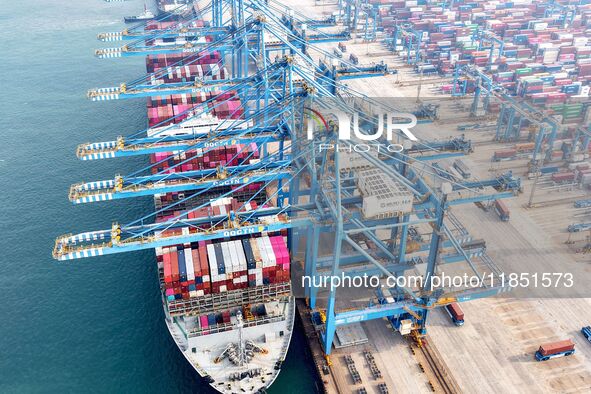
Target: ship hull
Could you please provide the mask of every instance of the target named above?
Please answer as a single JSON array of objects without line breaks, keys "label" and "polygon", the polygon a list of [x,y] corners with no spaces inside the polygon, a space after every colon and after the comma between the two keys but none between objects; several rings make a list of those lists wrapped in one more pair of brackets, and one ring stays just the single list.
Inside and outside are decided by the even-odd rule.
[{"label": "ship hull", "polygon": [[[295,311],[295,298],[291,295],[285,301],[266,304],[278,304],[278,310],[283,310],[281,317],[259,325],[243,328],[241,333],[236,329],[214,332],[215,329],[202,335],[192,336],[190,328],[190,318],[175,318],[169,316],[165,307],[166,317],[165,321],[170,334],[183,356],[201,377],[213,388],[223,394],[238,393],[259,393],[271,386],[279,374],[287,353],[293,332]],[[234,364],[228,359],[216,360],[228,345],[239,341],[240,333],[244,341],[251,341],[268,352],[265,354],[255,353],[254,358],[246,364],[241,366]],[[254,377],[249,376],[250,372],[258,369],[262,371]],[[240,374],[243,378],[237,379],[235,374]],[[272,340],[268,340],[271,333]]]}]

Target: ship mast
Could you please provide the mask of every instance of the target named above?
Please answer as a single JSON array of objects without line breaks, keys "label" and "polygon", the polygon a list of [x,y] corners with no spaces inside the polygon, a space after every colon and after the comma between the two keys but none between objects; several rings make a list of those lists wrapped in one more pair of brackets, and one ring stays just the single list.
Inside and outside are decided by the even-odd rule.
[{"label": "ship mast", "polygon": [[243,365],[246,360],[246,350],[244,345],[243,332],[243,327],[244,327],[241,310],[240,312],[239,310],[236,316],[237,320],[238,336],[239,336],[238,345],[238,352],[239,366],[243,366]]}]

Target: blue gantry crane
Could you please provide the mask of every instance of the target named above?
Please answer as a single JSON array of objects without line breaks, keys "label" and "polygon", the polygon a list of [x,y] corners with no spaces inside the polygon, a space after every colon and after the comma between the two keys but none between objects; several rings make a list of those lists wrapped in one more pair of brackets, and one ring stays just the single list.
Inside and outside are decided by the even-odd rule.
[{"label": "blue gantry crane", "polygon": [[[545,113],[526,101],[512,96],[501,86],[493,81],[486,73],[473,66],[458,66],[455,71],[453,84],[454,88],[453,94],[457,96],[465,96],[468,81],[473,82],[475,87],[471,109],[471,115],[476,116],[480,108],[485,114],[488,110],[488,106],[492,98],[498,99],[501,105],[500,113],[497,119],[497,125],[495,139],[499,141],[518,141],[523,138],[521,134],[527,125],[533,131],[528,134],[527,139],[535,141],[535,147],[532,154],[531,165],[537,168],[550,158],[553,145],[562,127],[553,116]],[[586,131],[579,128],[579,140]],[[583,138],[582,144],[588,146],[588,139]],[[576,149],[580,149],[582,145],[578,144]]]},{"label": "blue gantry crane", "polygon": [[[242,235],[288,230],[292,254],[305,242],[304,270],[307,277],[346,275],[352,278],[370,274],[399,278],[414,273],[423,278],[420,287],[398,284],[391,287],[392,303],[369,303],[342,311],[337,288],[327,289],[326,320],[321,334],[324,351],[329,356],[337,327],[387,316],[401,333],[419,337],[426,332],[429,313],[438,306],[494,295],[511,289],[495,280],[479,282],[479,286],[435,287],[433,279],[452,267],[480,279],[500,272],[481,244],[469,244],[471,236],[452,213],[455,205],[509,198],[521,189],[520,180],[510,172],[481,182],[441,178],[433,164],[433,160],[471,152],[471,144],[462,137],[439,141],[408,141],[405,133],[395,132],[392,141],[381,135],[371,139],[373,150],[359,149],[369,137],[365,130],[351,139],[339,139],[334,111],[357,115],[369,130],[380,125],[374,114],[379,109],[393,114],[399,111],[340,84],[341,79],[384,75],[390,71],[383,65],[359,67],[346,63],[317,47],[304,27],[315,26],[292,11],[282,15],[270,5],[255,0],[213,1],[211,8],[214,28],[229,27],[218,34],[196,28],[190,34],[215,36],[217,40],[202,47],[198,51],[216,50],[218,44],[234,59],[228,79],[152,84],[152,74],[115,88],[90,91],[89,97],[96,101],[209,91],[216,94],[200,108],[191,109],[187,119],[174,125],[158,126],[113,141],[83,144],[76,151],[82,161],[166,152],[189,159],[219,146],[254,143],[262,153],[259,161],[194,171],[159,170],[156,163],[125,176],[74,185],[69,192],[73,203],[95,202],[179,191],[179,198],[171,207],[206,196],[228,197],[253,184],[261,185],[263,203],[250,212],[240,209],[221,215],[196,218],[191,214],[208,203],[194,204],[164,221],[153,222],[162,209],[125,224],[114,223],[110,229],[58,236],[52,255],[62,261]],[[191,133],[191,123],[232,90],[241,100],[242,118]],[[367,210],[372,191],[382,184],[398,191],[403,207],[373,214]],[[312,308],[318,307],[318,287],[305,286],[305,294]],[[145,40],[170,32],[143,32],[133,32]],[[309,55],[313,50],[329,59],[318,64]],[[320,234],[329,239],[333,247],[326,249],[320,245]],[[222,20],[226,6],[234,11],[229,21]],[[346,97],[362,100],[363,111]],[[268,46],[267,34],[280,44]],[[405,148],[401,151],[388,149],[394,143]],[[363,182],[376,182],[375,187],[364,188]],[[182,160],[171,167],[176,170],[183,164]],[[386,241],[381,234],[385,231],[391,235]]]}]

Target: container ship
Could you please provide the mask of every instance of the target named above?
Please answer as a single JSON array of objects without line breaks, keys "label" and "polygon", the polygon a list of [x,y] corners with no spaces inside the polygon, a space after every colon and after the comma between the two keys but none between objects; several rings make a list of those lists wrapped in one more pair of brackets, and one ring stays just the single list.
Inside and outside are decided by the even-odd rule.
[{"label": "container ship", "polygon": [[[290,272],[290,253],[287,247],[286,232],[235,235],[229,230],[228,238],[155,249],[166,325],[183,356],[212,387],[222,393],[263,393],[275,380],[288,351],[294,323],[295,302],[291,293]],[[181,94],[148,98],[148,137],[161,137],[173,135],[203,134],[247,127],[240,100],[229,94],[214,91],[205,93]],[[220,186],[205,193],[198,191],[160,194],[155,196],[156,222],[165,222],[188,211],[188,218],[210,218],[206,227],[216,228],[214,218],[268,207],[269,202],[262,182],[245,186]],[[152,173],[168,173],[221,168],[231,166],[258,163],[263,157],[256,143],[182,152],[164,152],[151,155]],[[152,75],[152,83],[226,79],[227,73],[221,53],[214,51],[210,53],[163,55],[151,55],[146,58],[146,71]],[[149,22],[146,29],[158,29],[171,22]],[[190,232],[189,228],[166,230],[172,232]],[[276,216],[261,219],[276,222]]]}]

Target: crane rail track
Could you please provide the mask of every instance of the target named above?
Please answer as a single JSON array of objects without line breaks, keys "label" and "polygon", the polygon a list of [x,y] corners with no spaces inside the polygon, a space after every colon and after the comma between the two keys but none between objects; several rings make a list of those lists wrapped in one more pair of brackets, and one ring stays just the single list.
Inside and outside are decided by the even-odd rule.
[{"label": "crane rail track", "polygon": [[[461,390],[453,377],[448,370],[435,348],[432,347],[429,339],[426,337],[422,339],[422,346],[419,347],[416,343],[411,343],[410,347],[419,360],[419,364],[428,376],[430,380],[428,380],[433,392],[440,392],[446,394],[460,394]],[[436,382],[430,381],[432,376]]]}]

